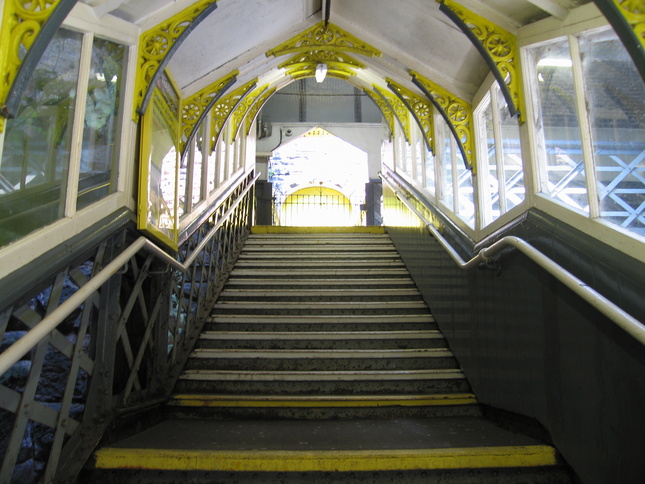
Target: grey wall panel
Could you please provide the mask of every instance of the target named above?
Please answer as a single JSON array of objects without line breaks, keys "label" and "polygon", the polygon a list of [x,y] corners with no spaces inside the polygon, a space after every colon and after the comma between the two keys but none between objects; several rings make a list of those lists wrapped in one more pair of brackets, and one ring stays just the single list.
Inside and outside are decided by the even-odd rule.
[{"label": "grey wall panel", "polygon": [[[388,215],[393,210],[408,211],[394,197],[390,190],[384,189],[386,210],[384,222],[393,240],[468,377],[479,400],[484,404],[537,419],[549,432],[556,446],[584,483],[641,482],[645,479],[645,410],[645,348],[518,251],[511,251],[503,256],[501,274],[486,270],[461,271],[424,228],[388,226]],[[539,212],[532,212],[506,235],[518,235],[549,255],[641,320],[645,321],[645,265]],[[471,242],[448,229],[446,235],[463,248]]]}]

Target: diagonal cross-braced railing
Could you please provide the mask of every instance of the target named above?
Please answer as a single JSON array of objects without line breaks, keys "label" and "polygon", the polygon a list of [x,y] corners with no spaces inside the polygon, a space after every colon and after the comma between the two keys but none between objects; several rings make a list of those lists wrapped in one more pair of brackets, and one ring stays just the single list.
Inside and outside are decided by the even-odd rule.
[{"label": "diagonal cross-braced railing", "polygon": [[2,460],[0,483],[71,482],[117,412],[127,411],[166,399],[197,335],[229,272],[251,224],[254,176],[250,172],[234,185],[204,222],[181,246],[176,259],[171,258],[131,228],[124,227],[106,236],[49,275],[34,275],[34,288],[0,310],[0,453]]}]

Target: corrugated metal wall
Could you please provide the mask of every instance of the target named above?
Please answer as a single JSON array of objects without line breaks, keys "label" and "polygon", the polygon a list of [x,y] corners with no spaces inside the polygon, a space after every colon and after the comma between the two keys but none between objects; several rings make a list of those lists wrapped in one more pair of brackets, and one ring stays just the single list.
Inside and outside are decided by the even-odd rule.
[{"label": "corrugated metal wall", "polygon": [[381,111],[366,94],[345,81],[335,78],[327,78],[320,84],[313,77],[295,81],[273,95],[263,108],[260,114],[260,118],[271,123],[292,122],[337,123],[345,122],[352,123],[380,123],[382,119]]}]

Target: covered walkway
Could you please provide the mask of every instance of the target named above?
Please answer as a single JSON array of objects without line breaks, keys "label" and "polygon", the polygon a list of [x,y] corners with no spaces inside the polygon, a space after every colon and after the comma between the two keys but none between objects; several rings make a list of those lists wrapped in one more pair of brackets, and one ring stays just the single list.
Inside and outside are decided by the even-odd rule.
[{"label": "covered walkway", "polygon": [[[51,2],[4,0],[0,11],[0,349],[0,482],[73,482],[99,444],[147,423],[146,418],[167,404],[253,225],[270,223],[274,205],[270,157],[279,147],[304,134],[324,130],[367,153],[365,197],[351,218],[383,225],[483,409],[501,419],[538,427],[582,482],[640,482],[644,479],[645,419],[641,403],[645,398],[645,128],[645,7],[642,0],[196,0],[59,0]],[[321,180],[299,180],[297,190],[313,190]]]}]

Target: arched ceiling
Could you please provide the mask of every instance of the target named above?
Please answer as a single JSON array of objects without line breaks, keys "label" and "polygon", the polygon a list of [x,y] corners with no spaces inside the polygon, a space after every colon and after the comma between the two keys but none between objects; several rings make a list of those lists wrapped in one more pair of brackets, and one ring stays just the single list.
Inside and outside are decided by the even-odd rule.
[{"label": "arched ceiling", "polygon": [[[324,20],[326,6],[329,1],[329,21],[378,50],[381,56],[355,55],[356,59],[367,67],[361,71],[359,86],[388,79],[414,89],[409,72],[414,71],[469,102],[490,70],[471,42],[439,8],[439,4],[433,0],[218,0],[216,9],[194,28],[177,50],[167,66],[185,97],[190,96],[234,71],[239,71],[236,88],[253,79],[280,87],[293,80],[279,66],[292,56],[267,56],[268,51]],[[513,33],[521,26],[549,16],[564,18],[572,8],[589,2],[589,0],[456,0],[458,4]],[[145,32],[197,2],[193,0],[81,0],[93,9],[98,17],[110,14],[136,24]]]}]

